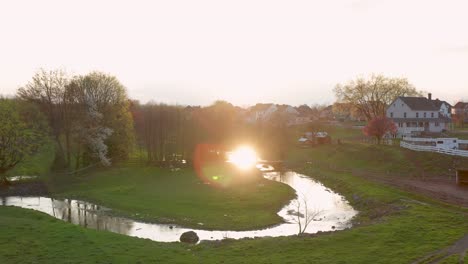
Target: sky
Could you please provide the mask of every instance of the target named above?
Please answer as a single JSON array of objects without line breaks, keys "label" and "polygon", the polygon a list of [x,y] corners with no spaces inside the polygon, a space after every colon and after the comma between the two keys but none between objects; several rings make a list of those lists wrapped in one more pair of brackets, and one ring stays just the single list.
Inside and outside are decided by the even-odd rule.
[{"label": "sky", "polygon": [[70,74],[84,74],[96,70],[115,75],[127,88],[129,96],[143,102],[151,101],[189,105],[206,105],[218,100],[227,100],[237,105],[246,106],[261,102],[293,104],[329,104],[334,102],[333,87],[359,76],[368,76],[373,73],[394,77],[406,77],[417,89],[430,92],[437,98],[453,103],[461,99],[468,100],[468,1],[392,0],[295,1],[255,0],[221,1],[192,0],[148,1],[48,0],[14,1],[0,0],[0,94],[13,95],[17,88],[27,83],[39,68],[51,69],[62,68]]}]

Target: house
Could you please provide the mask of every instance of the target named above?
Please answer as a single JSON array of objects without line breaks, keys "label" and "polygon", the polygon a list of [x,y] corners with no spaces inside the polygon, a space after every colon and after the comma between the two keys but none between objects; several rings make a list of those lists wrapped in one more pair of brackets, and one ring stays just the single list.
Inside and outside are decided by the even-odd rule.
[{"label": "house", "polygon": [[310,109],[309,107],[310,112],[304,107],[302,106],[298,108],[288,105],[264,104],[258,104],[254,106],[249,108],[246,114],[246,122],[253,124],[253,123],[269,121],[276,120],[285,120],[288,126],[303,124],[307,123],[311,121]]},{"label": "house", "polygon": [[319,119],[322,120],[332,120],[334,119],[333,110],[333,105],[329,105],[320,111],[319,115]]},{"label": "house", "polygon": [[449,117],[444,115],[440,110],[441,108],[436,106],[431,98],[430,93],[428,97],[398,97],[389,105],[386,112],[386,116],[391,119],[396,123],[398,129],[397,136],[407,136],[424,133],[439,133],[449,129],[449,125],[451,121]]},{"label": "house", "polygon": [[453,106],[451,114],[454,120],[455,121],[461,123],[468,123],[468,102],[458,102]]},{"label": "house", "polygon": [[448,103],[446,101],[442,101],[438,99],[432,100],[432,95],[430,92],[428,95],[428,99],[433,103],[435,107],[439,109],[439,113],[443,116],[448,118],[452,118],[451,117],[452,106]]},{"label": "house", "polygon": [[294,109],[299,113],[292,116],[288,123],[290,125],[299,125],[309,123],[313,121],[314,121],[314,111],[307,105],[302,105]]},{"label": "house", "polygon": [[249,123],[256,123],[256,122],[269,120],[271,118],[272,114],[278,110],[278,107],[274,104],[261,104],[259,103],[254,106],[250,107],[246,115],[247,115],[245,120]]}]

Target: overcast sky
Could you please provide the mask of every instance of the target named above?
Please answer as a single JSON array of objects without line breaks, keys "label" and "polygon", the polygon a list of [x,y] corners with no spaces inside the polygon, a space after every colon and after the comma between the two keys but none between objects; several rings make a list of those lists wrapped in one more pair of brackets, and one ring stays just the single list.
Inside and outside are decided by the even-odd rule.
[{"label": "overcast sky", "polygon": [[293,104],[333,103],[334,99],[332,90],[335,85],[361,75],[366,76],[372,73],[380,73],[394,77],[407,77],[418,89],[431,92],[433,96],[453,102],[459,99],[468,99],[468,1],[389,0],[297,1],[250,0],[176,1],[112,1],[82,0],[78,1],[0,0],[0,94],[13,94],[19,86],[24,85],[39,67],[48,69],[61,67],[74,74],[83,74],[93,70],[98,70],[115,75],[127,88],[130,96],[139,100],[186,104],[208,104],[218,99],[224,99],[238,105],[249,105],[258,102],[269,102]]}]

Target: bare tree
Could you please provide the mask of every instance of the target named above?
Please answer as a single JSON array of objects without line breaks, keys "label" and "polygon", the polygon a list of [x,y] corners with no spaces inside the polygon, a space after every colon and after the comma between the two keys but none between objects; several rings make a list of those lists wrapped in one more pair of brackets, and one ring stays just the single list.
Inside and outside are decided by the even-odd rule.
[{"label": "bare tree", "polygon": [[309,206],[307,197],[303,194],[295,200],[293,205],[294,205],[295,210],[289,210],[288,212],[289,214],[294,216],[293,221],[298,224],[298,228],[299,228],[298,234],[302,234],[306,232],[307,228],[312,221],[318,216],[322,213],[322,210],[317,210],[319,209],[312,208]]},{"label": "bare tree", "polygon": [[[66,88],[69,83],[69,79],[67,73],[63,70],[50,70],[40,69],[33,77],[31,81],[23,87],[19,88],[17,93],[19,98],[36,103],[40,106],[41,111],[47,116],[52,132],[57,144],[59,153],[59,157],[65,157],[64,153],[65,153],[64,147],[60,139],[61,134],[65,132],[66,142],[69,142],[69,133],[66,132],[69,130],[70,119],[68,115],[69,111],[69,105]],[[68,163],[70,156],[68,152],[66,156]]]},{"label": "bare tree", "polygon": [[349,104],[354,107],[361,114],[365,116],[367,120],[371,120],[372,118],[385,115],[385,112],[388,105],[399,96],[419,96],[421,93],[417,91],[413,85],[409,83],[407,79],[403,78],[389,78],[382,75],[373,75],[367,79],[360,77],[355,80],[352,80],[344,84],[339,84],[335,87],[334,91],[339,103]]}]

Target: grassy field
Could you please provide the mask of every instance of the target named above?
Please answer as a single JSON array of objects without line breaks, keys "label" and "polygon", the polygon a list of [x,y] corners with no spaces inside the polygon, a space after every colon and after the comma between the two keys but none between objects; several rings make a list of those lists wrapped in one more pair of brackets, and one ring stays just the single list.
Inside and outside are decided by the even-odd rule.
[{"label": "grassy field", "polygon": [[449,173],[453,174],[453,171],[449,171],[452,167],[465,162],[468,162],[467,158],[452,156],[429,152],[419,152],[419,153],[396,146],[374,145],[357,142],[350,143],[346,142],[340,145],[322,145],[306,149],[292,149],[288,157],[288,162],[295,166],[299,166],[304,163],[308,162],[321,167],[331,167],[350,170],[363,170],[405,176],[410,176],[422,171],[431,175],[444,175]]},{"label": "grassy field", "polygon": [[11,170],[7,172],[7,176],[17,176],[21,175],[32,176],[42,176],[47,175],[50,171],[50,169],[54,160],[55,156],[54,144],[50,141],[49,141],[41,147],[35,155],[29,156],[27,157],[20,163]]},{"label": "grassy field", "polygon": [[242,230],[259,228],[281,223],[282,219],[276,214],[289,200],[295,197],[294,190],[288,186],[283,184],[266,180],[258,175],[246,175],[246,177],[254,177],[243,182],[233,182],[223,178],[224,173],[213,173],[216,180],[203,181],[196,175],[192,169],[184,169],[177,171],[152,167],[132,167],[128,168],[115,168],[107,170],[102,170],[74,179],[73,183],[68,182],[55,188],[56,195],[63,197],[72,197],[94,202],[113,209],[118,213],[146,221],[175,223],[190,227],[201,227],[197,224],[202,222],[205,229],[236,230]]},{"label": "grassy field", "polygon": [[[288,158],[288,164],[298,171],[319,180],[327,186],[344,195],[359,212],[351,229],[311,236],[300,236],[207,242],[191,246],[178,243],[161,243],[105,232],[90,230],[59,221],[41,213],[23,209],[0,207],[0,263],[214,263],[411,263],[449,246],[468,233],[468,210],[443,203],[347,173],[337,172],[334,168],[371,171],[407,177],[423,171],[437,175],[446,173],[453,164],[460,161],[453,157],[430,153],[415,153],[393,146],[378,146],[349,141],[341,145],[326,145],[308,149],[291,149]],[[263,181],[248,185],[231,185],[216,188],[205,184],[188,169],[175,172],[160,169],[130,167],[98,171],[75,179],[71,185],[56,185],[57,195],[85,198],[116,209],[121,213],[133,216],[138,211],[144,219],[160,221],[171,219],[178,221],[190,214],[190,220],[179,222],[185,225],[195,226],[199,221],[212,228],[231,225],[238,229],[264,224],[269,220],[277,223],[276,210],[291,197],[290,189],[278,183]],[[347,134],[345,128],[337,128],[332,133],[351,139],[359,135],[353,131]],[[456,263],[461,256],[457,254],[444,259],[444,263]],[[231,216],[227,222],[224,216],[226,213]]]},{"label": "grassy field", "polygon": [[440,204],[436,202],[345,174],[334,173],[305,167],[302,171],[319,179],[330,187],[343,193],[360,212],[354,228],[313,237],[298,237],[266,238],[250,240],[214,242],[191,246],[175,243],[166,244],[109,233],[89,230],[56,220],[43,214],[23,209],[0,207],[0,263],[36,262],[41,263],[63,262],[78,263],[96,262],[101,263],[162,263],[312,263],[408,263],[421,258],[434,251],[448,246],[464,235],[468,229],[467,211]]}]

